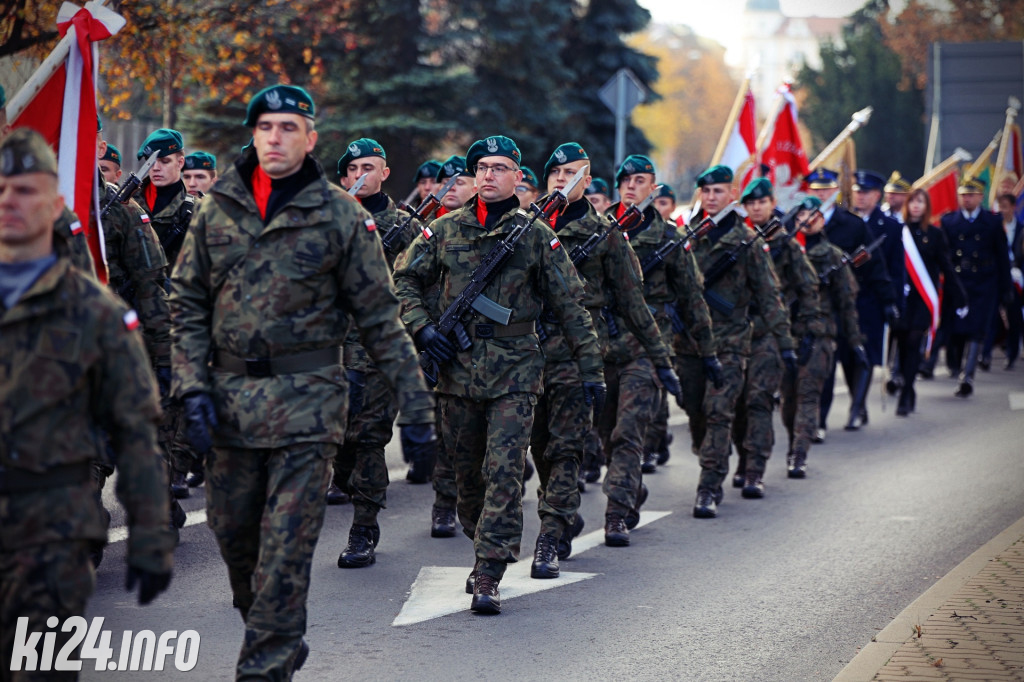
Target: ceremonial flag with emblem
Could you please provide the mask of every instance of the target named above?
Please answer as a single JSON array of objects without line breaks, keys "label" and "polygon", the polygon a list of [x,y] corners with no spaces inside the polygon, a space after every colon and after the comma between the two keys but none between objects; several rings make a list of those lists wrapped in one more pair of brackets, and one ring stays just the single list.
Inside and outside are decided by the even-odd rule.
[{"label": "ceremonial flag with emblem", "polygon": [[77,214],[82,224],[87,225],[86,234],[98,275],[102,281],[107,281],[101,228],[97,222],[90,220],[90,207],[99,215],[96,133],[98,121],[95,84],[98,78],[98,52],[96,43],[117,33],[125,24],[125,19],[95,0],[80,8],[66,1],[58,11],[57,22],[62,40],[29,81],[9,104],[8,111],[13,127],[29,127],[40,132],[57,152],[59,187],[69,208]]},{"label": "ceremonial flag with emblem", "polygon": [[809,173],[808,159],[801,140],[797,124],[798,115],[796,102],[787,84],[783,84],[777,92],[783,101],[774,121],[769,123],[772,131],[768,143],[761,154],[761,162],[770,168],[770,177],[780,204],[786,206],[790,205],[800,186],[803,177]]}]

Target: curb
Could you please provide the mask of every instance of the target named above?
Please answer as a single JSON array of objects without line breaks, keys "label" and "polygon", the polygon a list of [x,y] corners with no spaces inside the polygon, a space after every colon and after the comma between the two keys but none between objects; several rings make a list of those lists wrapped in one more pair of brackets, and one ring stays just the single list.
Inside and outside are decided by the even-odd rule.
[{"label": "curb", "polygon": [[901,646],[914,638],[914,625],[923,623],[951,598],[969,581],[979,574],[993,558],[1024,537],[1024,517],[1003,531],[968,557],[903,610],[891,623],[875,635],[871,641],[842,669],[832,682],[869,682]]}]

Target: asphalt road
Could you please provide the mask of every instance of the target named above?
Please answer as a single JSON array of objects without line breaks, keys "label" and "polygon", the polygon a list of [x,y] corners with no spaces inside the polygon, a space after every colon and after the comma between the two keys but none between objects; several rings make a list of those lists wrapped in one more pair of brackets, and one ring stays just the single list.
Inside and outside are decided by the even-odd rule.
[{"label": "asphalt road", "polygon": [[[584,533],[558,582],[526,578],[538,525],[533,487],[527,495],[523,561],[512,567],[502,584],[503,614],[495,617],[474,616],[461,586],[473,563],[470,540],[429,538],[430,487],[406,484],[397,448],[388,450],[393,476],[389,508],[382,513],[377,565],[344,571],[334,563],[347,538],[352,507],[330,507],[313,568],[307,638],[313,653],[296,679],[467,680],[493,679],[768,680],[830,680],[874,634],[956,564],[1024,514],[1024,368],[1004,373],[999,357],[992,372],[979,374],[975,396],[966,401],[952,397],[955,385],[947,377],[919,383],[918,412],[905,420],[893,416],[894,400],[882,414],[877,380],[870,399],[871,423],[857,434],[842,431],[848,401],[837,395],[827,442],[811,450],[807,480],[786,480],[784,431],[777,425],[777,446],[766,477],[767,498],[751,502],[729,487],[716,520],[695,520],[691,514],[698,473],[683,415],[673,412],[675,441],[670,462],[646,478],[651,494],[645,516],[628,549],[603,546],[604,496],[591,484],[583,497]],[[173,584],[154,604],[140,609],[123,589],[124,541],[109,546],[88,616],[104,616],[116,651],[126,630],[194,630],[202,637],[197,666],[188,673],[175,670],[170,656],[163,672],[108,673],[85,670],[82,680],[230,679],[243,633],[215,542],[202,520],[202,498],[185,500],[192,525],[182,531]]]}]

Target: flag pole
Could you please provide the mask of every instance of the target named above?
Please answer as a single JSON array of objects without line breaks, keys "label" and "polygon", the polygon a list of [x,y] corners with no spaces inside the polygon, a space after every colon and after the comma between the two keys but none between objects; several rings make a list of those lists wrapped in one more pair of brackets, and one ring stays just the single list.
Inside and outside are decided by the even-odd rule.
[{"label": "flag pole", "polygon": [[873,111],[873,107],[869,106],[854,113],[851,118],[851,122],[837,135],[835,139],[826,146],[809,165],[809,169],[813,172],[831,156],[838,148],[848,138],[861,127],[867,124],[871,117]]},{"label": "flag pole", "polygon": [[979,155],[973,163],[965,170],[965,176],[970,177],[977,177],[998,147],[1002,138],[1003,133],[1002,129],[998,130],[993,138],[983,151]]},{"label": "flag pole", "polygon": [[994,207],[997,190],[997,184],[1000,180],[1005,168],[1006,156],[1012,142],[1012,127],[1021,105],[1020,101],[1015,97],[1011,96],[1008,101],[1008,106],[1006,110],[1006,116],[1002,132],[1002,136],[996,158],[995,169],[990,179],[989,196],[989,205]]},{"label": "flag pole", "polygon": [[[7,115],[10,122],[14,122],[27,106],[64,62],[70,50],[70,47],[75,40],[75,29],[72,24],[65,35],[29,79],[7,104]],[[104,6],[108,0],[94,0],[90,4],[94,6]]]},{"label": "flag pole", "polygon": [[709,166],[714,166],[720,162],[741,110],[750,84],[751,76],[748,74],[743,80],[737,94],[715,150]]},{"label": "flag pole", "polygon": [[972,159],[972,155],[962,148],[958,147],[951,156],[932,168],[931,170],[912,184],[912,190],[917,189],[927,189],[944,176],[954,167],[961,162],[969,161]]}]

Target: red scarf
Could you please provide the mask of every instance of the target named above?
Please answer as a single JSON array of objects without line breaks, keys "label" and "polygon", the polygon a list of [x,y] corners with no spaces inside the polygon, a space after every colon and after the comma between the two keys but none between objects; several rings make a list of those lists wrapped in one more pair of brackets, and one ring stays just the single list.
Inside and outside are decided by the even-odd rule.
[{"label": "red scarf", "polygon": [[261,166],[257,165],[252,176],[252,184],[253,196],[261,217],[261,219],[265,219],[267,207],[272,188],[272,180],[263,170]]},{"label": "red scarf", "polygon": [[552,229],[556,229],[557,222],[560,215],[561,211],[554,211],[550,217],[548,221]]},{"label": "red scarf", "polygon": [[482,227],[486,227],[486,219],[488,211],[486,205],[478,196],[476,211],[477,218],[479,223]]},{"label": "red scarf", "polygon": [[435,219],[440,217],[448,213],[449,213],[449,211],[446,207],[442,206],[437,209],[435,216]]},{"label": "red scarf", "polygon": [[620,202],[616,210],[616,220],[620,219],[627,210],[625,203],[620,201]]},{"label": "red scarf", "polygon": [[156,186],[151,182],[146,185],[144,192],[144,198],[148,209],[152,212],[157,196],[158,191]]}]

